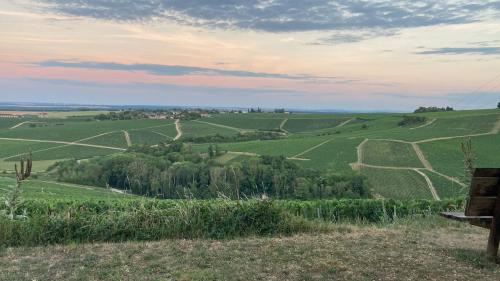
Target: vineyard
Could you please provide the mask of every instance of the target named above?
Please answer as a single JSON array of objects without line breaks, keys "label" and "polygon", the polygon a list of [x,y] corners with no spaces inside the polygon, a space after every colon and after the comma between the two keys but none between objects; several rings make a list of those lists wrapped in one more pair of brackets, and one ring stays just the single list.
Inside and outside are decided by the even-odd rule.
[{"label": "vineyard", "polygon": [[[86,160],[95,157],[120,153],[132,146],[141,145],[153,146],[161,142],[167,144],[177,138],[190,146],[193,151],[206,153],[211,145],[217,143],[220,150],[224,152],[217,161],[221,163],[234,163],[263,155],[283,156],[303,167],[337,172],[360,171],[366,178],[373,193],[384,198],[429,199],[432,194],[426,182],[431,182],[442,198],[463,195],[465,191],[462,185],[464,174],[460,144],[466,138],[471,138],[475,149],[476,163],[479,167],[500,165],[496,156],[500,151],[499,143],[500,113],[496,110],[475,110],[471,111],[434,112],[414,114],[425,117],[427,121],[423,124],[404,126],[397,125],[403,115],[382,113],[372,114],[362,113],[358,114],[242,113],[214,114],[194,120],[180,120],[178,127],[173,119],[97,120],[92,119],[92,112],[55,114],[43,119],[28,116],[18,120],[0,118],[0,171],[12,172],[12,164],[24,153],[31,150],[35,162],[34,169],[39,173],[58,161],[70,159]],[[273,137],[261,139],[266,134]]]}]

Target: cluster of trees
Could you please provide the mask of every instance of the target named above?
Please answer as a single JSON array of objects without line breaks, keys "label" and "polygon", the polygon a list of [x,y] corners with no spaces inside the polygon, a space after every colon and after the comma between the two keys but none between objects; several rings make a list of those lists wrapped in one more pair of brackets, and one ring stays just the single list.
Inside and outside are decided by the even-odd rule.
[{"label": "cluster of trees", "polygon": [[279,139],[284,137],[283,133],[270,131],[258,131],[256,132],[240,133],[236,135],[232,135],[228,136],[217,134],[202,136],[198,136],[184,137],[184,142],[199,143],[218,143],[235,142],[257,140],[268,140]]},{"label": "cluster of trees", "polygon": [[147,118],[147,116],[144,111],[140,110],[124,110],[122,111],[116,112],[112,111],[106,114],[103,113],[95,116],[95,119],[103,121],[106,120],[127,120],[140,119]]},{"label": "cluster of trees", "polygon": [[248,109],[248,111],[246,112],[251,113],[261,113],[263,112],[261,108],[259,107],[256,109],[252,108]]},{"label": "cluster of trees", "polygon": [[447,106],[448,107],[440,107],[442,108],[436,107],[420,107],[414,111],[414,113],[418,113],[433,112],[453,111],[455,110],[451,107]]},{"label": "cluster of trees", "polygon": [[424,123],[428,120],[427,119],[425,116],[412,116],[404,115],[402,120],[398,122],[398,125],[401,126],[415,125],[416,124]]},{"label": "cluster of trees", "polygon": [[497,107],[497,109],[500,109],[500,102],[498,102]]},{"label": "cluster of trees", "polygon": [[[175,142],[170,145],[161,144],[156,147],[141,146],[131,148],[127,152],[98,158],[83,162],[72,160],[56,163],[50,170],[59,180],[75,183],[102,186],[110,186],[130,192],[134,194],[164,198],[197,198],[202,199],[224,197],[235,199],[265,195],[276,198],[304,199],[323,198],[361,198],[370,196],[365,184],[363,176],[355,173],[342,174],[303,168],[281,156],[277,157],[269,156],[254,157],[244,161],[230,164],[220,164],[212,158],[192,151],[190,146]],[[213,157],[217,154],[217,147],[211,147]]]}]

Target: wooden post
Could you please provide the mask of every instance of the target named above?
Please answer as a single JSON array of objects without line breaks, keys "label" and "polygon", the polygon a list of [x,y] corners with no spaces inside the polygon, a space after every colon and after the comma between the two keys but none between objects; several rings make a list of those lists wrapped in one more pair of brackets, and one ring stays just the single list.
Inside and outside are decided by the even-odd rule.
[{"label": "wooden post", "polygon": [[487,258],[493,262],[497,262],[497,258],[500,239],[500,194],[497,194],[496,202],[495,207],[493,213],[493,217],[492,222],[490,226],[490,230],[487,247]]}]

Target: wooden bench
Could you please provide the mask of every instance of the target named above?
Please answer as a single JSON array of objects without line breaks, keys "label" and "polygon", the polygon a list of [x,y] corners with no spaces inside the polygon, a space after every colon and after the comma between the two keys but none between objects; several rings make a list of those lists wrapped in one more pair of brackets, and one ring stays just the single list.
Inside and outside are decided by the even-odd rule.
[{"label": "wooden bench", "polygon": [[464,213],[458,212],[445,212],[441,213],[442,216],[451,219],[462,221],[467,221],[473,225],[486,228],[490,230],[487,246],[487,257],[491,260],[496,261],[497,257],[500,238],[500,168],[477,168],[474,171],[468,198],[466,208]]}]

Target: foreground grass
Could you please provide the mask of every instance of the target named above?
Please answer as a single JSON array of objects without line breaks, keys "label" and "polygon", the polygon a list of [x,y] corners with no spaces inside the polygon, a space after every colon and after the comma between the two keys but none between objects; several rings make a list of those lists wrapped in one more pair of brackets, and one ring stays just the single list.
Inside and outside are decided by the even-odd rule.
[{"label": "foreground grass", "polygon": [[500,267],[486,261],[483,256],[488,231],[463,224],[449,222],[439,218],[431,218],[425,221],[401,222],[389,225],[332,225],[331,230],[324,233],[303,234],[287,237],[253,237],[230,240],[166,240],[155,242],[106,243],[25,248],[11,248],[0,250],[0,280],[500,280]]}]

